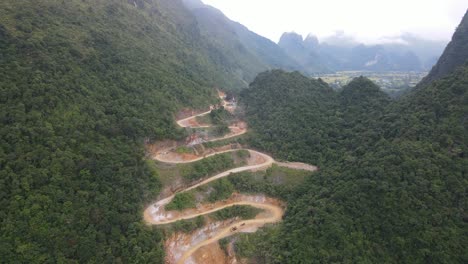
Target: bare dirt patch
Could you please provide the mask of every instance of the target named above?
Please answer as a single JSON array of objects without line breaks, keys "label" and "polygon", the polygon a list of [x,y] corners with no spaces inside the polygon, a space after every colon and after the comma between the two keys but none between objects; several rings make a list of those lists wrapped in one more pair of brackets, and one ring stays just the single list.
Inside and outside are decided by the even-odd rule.
[{"label": "bare dirt patch", "polygon": [[228,258],[226,255],[219,245],[220,244],[216,242],[202,247],[193,254],[193,259],[195,263],[212,264],[230,263],[229,262]]},{"label": "bare dirt patch", "polygon": [[277,161],[274,163],[280,166],[289,168],[293,169],[311,171],[317,171],[318,169],[318,167],[311,165],[303,163],[297,162],[279,162]]}]

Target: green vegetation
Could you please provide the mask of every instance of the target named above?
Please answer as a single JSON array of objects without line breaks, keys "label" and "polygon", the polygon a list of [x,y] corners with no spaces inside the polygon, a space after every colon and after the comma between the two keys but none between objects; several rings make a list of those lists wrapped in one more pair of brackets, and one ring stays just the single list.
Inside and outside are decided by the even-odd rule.
[{"label": "green vegetation", "polygon": [[213,110],[210,114],[210,117],[213,125],[226,125],[229,121],[233,119],[233,116],[228,111],[223,108]]},{"label": "green vegetation", "polygon": [[190,192],[183,192],[175,195],[174,199],[168,204],[164,207],[167,211],[176,210],[180,211],[185,209],[192,208],[196,207],[194,194]]},{"label": "green vegetation", "polygon": [[230,131],[228,125],[219,125],[221,126],[216,126],[212,128],[212,132],[214,137],[221,137],[229,133]]},{"label": "green vegetation", "polygon": [[220,154],[206,158],[195,163],[187,169],[185,171],[183,174],[183,177],[192,182],[203,178],[208,176],[212,176],[218,173],[223,171],[234,167],[234,161],[232,158],[231,153],[224,153]]},{"label": "green vegetation", "polygon": [[151,161],[147,162],[152,169],[158,172],[158,177],[161,181],[163,187],[166,187],[181,179],[183,183],[188,184],[206,177],[213,176],[216,174],[229,169],[246,164],[247,157],[240,149],[239,151],[229,152],[209,157],[192,163],[172,165]]},{"label": "green vegetation", "polygon": [[427,72],[416,72],[412,71],[408,72],[380,72],[358,71],[338,71],[338,72],[327,74],[314,74],[314,77],[319,78],[323,80],[335,89],[340,89],[347,85],[355,78],[360,76],[364,76],[368,78],[378,85],[382,90],[392,96],[397,96],[415,86],[429,73]]},{"label": "green vegetation", "polygon": [[332,160],[337,158],[333,152],[326,153],[326,143],[338,136],[339,129],[337,124],[343,122],[340,116],[341,112],[337,113],[338,103],[338,95],[326,83],[306,78],[297,72],[289,74],[281,71],[272,71],[259,75],[248,90],[243,93],[241,102],[245,104],[246,113],[251,130],[249,140],[253,146],[275,154],[276,157],[288,160],[308,162],[321,166],[323,160]]},{"label": "green vegetation", "polygon": [[239,136],[221,140],[211,142],[207,142],[203,143],[203,146],[206,148],[213,148],[225,146],[229,144],[237,144],[237,143],[241,144],[241,145],[246,143],[245,136],[245,134]]},{"label": "green vegetation", "polygon": [[235,118],[227,111],[223,108],[219,108],[221,109],[216,109],[212,111],[209,115],[199,118],[198,117],[200,124],[206,124],[213,126],[209,128],[197,129],[201,132],[208,131],[211,137],[222,137],[230,132],[229,125]]},{"label": "green vegetation", "polygon": [[190,148],[186,146],[179,146],[181,147],[177,147],[175,151],[176,153],[180,154],[189,153],[193,153],[193,150]]},{"label": "green vegetation", "polygon": [[285,168],[274,165],[266,171],[234,173],[225,178],[222,178],[218,180],[190,191],[197,195],[204,196],[203,203],[209,202],[212,203],[228,199],[235,192],[253,194],[265,194],[271,197],[275,197],[286,200],[293,199],[294,192],[293,191],[304,183],[307,177],[310,177],[310,172]]},{"label": "green vegetation", "polygon": [[228,177],[229,182],[233,185],[235,190],[242,193],[259,194],[264,194],[272,197],[276,197],[288,201],[295,198],[296,193],[294,191],[305,182],[306,178],[310,176],[311,172],[301,171],[296,171],[289,169],[286,171],[280,171],[284,169],[283,167],[279,170],[273,170],[269,169],[266,173],[258,172],[244,172],[232,174]]},{"label": "green vegetation", "polygon": [[168,0],[148,1],[136,0],[137,6],[125,0],[68,1],[37,0],[0,2],[0,256],[4,263],[96,263],[163,262],[162,232],[142,224],[142,207],[157,196],[160,186],[157,176],[144,161],[143,141],[183,137],[182,131],[176,129],[173,120],[173,113],[181,107],[203,107],[217,102],[213,85],[232,88],[237,86],[234,76],[225,71],[225,67],[211,59],[212,52],[217,53],[199,33],[195,18],[177,1]]},{"label": "green vegetation", "polygon": [[218,241],[219,244],[221,249],[226,253],[224,254],[228,254],[228,246],[230,242],[230,238],[229,237],[225,237],[227,238],[224,238]]},{"label": "green vegetation", "polygon": [[251,219],[255,218],[256,215],[262,211],[262,210],[259,209],[251,206],[239,206],[235,206],[229,207],[219,211],[213,213],[213,218],[216,220],[220,221],[230,219],[237,217],[238,217],[243,220]]},{"label": "green vegetation", "polygon": [[[200,108],[217,102],[213,86],[237,89],[244,86],[259,71],[270,67],[240,44],[248,39],[248,32],[238,41],[232,31],[220,32],[230,35],[217,42],[216,30],[221,24],[211,17],[199,15],[194,16],[176,0],[113,0],[24,0],[0,2],[0,248],[1,263],[163,263],[163,233],[160,228],[146,226],[142,221],[143,206],[158,196],[161,184],[155,171],[144,159],[143,143],[151,140],[184,138],[183,130],[175,128],[172,114],[183,107]],[[244,250],[268,263],[301,262],[337,262],[466,263],[467,182],[466,177],[467,130],[466,121],[468,67],[461,67],[457,73],[412,93],[398,102],[392,102],[365,79],[359,79],[341,92],[335,92],[323,82],[310,80],[297,73],[269,72],[260,75],[249,90],[243,94],[248,117],[256,134],[250,139],[253,146],[266,149],[285,159],[298,160],[320,165],[322,170],[302,184],[283,188],[274,177],[243,174],[228,179],[235,189],[276,194],[288,202],[288,211],[278,232],[268,233],[257,252]],[[182,168],[181,175],[191,182],[230,168],[235,164],[231,155],[219,155]],[[176,230],[190,231],[203,225],[203,217],[173,225]],[[457,48],[446,52],[464,58],[466,43],[454,44]],[[217,197],[223,197],[232,187],[226,182],[218,188]],[[217,216],[254,214],[240,209]],[[179,197],[175,206],[182,208],[188,204],[188,197]],[[456,37],[466,39],[464,31]]]},{"label": "green vegetation", "polygon": [[225,178],[223,178],[216,181],[209,185],[209,187],[213,188],[213,189],[212,193],[211,191],[208,197],[208,201],[213,202],[214,202],[227,199],[232,195],[234,191],[234,187],[231,183],[230,181]]},{"label": "green vegetation", "polygon": [[[320,170],[286,195],[288,209],[281,227],[270,234],[254,234],[251,243],[259,247],[257,251],[248,250],[252,245],[241,244],[245,247],[244,254],[255,257],[265,263],[275,263],[382,262],[423,263],[430,261],[441,263],[463,263],[468,260],[464,247],[468,242],[466,234],[467,182],[466,176],[468,143],[466,122],[467,108],[468,67],[465,66],[450,76],[415,91],[398,101],[392,101],[371,82],[364,78],[357,78],[340,92],[335,92],[318,80],[310,80],[297,73],[287,73],[276,71],[261,74],[242,95],[248,121],[255,134],[250,141],[256,147],[265,149],[284,159],[297,160],[319,165]],[[230,178],[236,189],[241,189],[269,193],[268,190],[250,184],[251,178],[241,175]]]},{"label": "green vegetation", "polygon": [[238,234],[236,237],[236,244],[235,242],[236,253],[239,258],[247,258],[251,260],[249,263],[276,263],[281,261],[281,259],[276,259],[277,254],[273,251],[278,248],[271,248],[273,241],[280,239],[281,232],[281,225],[277,224],[278,225],[269,225],[264,227],[260,229],[256,232],[251,234]]},{"label": "green vegetation", "polygon": [[245,160],[249,158],[250,158],[250,152],[248,150],[242,149],[244,150],[240,150],[235,152],[237,157],[243,160]]},{"label": "green vegetation", "polygon": [[168,232],[169,234],[177,232],[190,233],[198,229],[202,228],[205,224],[205,218],[202,216],[198,216],[198,217],[191,219],[178,221],[164,227]]}]

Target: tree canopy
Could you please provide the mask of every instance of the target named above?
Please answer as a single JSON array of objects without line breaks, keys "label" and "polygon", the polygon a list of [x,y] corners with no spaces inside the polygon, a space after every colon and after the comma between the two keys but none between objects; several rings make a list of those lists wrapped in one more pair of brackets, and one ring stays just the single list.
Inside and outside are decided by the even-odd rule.
[{"label": "tree canopy", "polygon": [[466,215],[468,182],[466,176],[468,165],[466,157],[468,128],[466,118],[468,111],[468,66],[397,101],[392,101],[370,81],[364,78],[357,78],[341,91],[334,92],[319,80],[311,80],[296,73],[273,71],[260,75],[242,95],[241,101],[245,103],[247,119],[254,133],[250,141],[254,146],[266,149],[280,157],[294,161],[298,160],[320,165],[320,171],[309,178],[305,184],[295,190],[295,199],[288,200],[288,210],[279,231],[259,234],[268,246],[261,246],[254,256],[268,263],[386,262],[397,263],[462,263],[468,261],[465,250],[467,223]]}]

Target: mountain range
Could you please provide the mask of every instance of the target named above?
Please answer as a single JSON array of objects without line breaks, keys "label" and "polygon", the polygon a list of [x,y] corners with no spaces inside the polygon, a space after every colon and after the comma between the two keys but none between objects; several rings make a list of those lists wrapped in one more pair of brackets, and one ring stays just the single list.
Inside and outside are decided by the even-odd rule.
[{"label": "mountain range", "polygon": [[[248,236],[237,249],[253,248],[252,259],[265,263],[353,262],[374,263],[466,263],[467,227],[467,89],[468,85],[466,15],[438,63],[419,87],[396,101],[391,100],[366,78],[358,78],[341,91],[334,91],[325,82],[301,75],[328,71],[335,65],[347,65],[346,61],[321,62],[322,57],[336,55],[320,51],[324,45],[313,37],[305,38],[292,35],[281,42],[287,49],[226,18],[221,12],[195,1],[166,0],[24,0],[0,2],[0,263],[164,263],[164,239],[173,234],[168,230],[143,224],[142,211],[162,193],[162,173],[155,170],[146,149],[151,142],[166,140],[184,140],[188,135],[185,130],[178,129],[174,121],[176,113],[185,109],[201,109],[219,103],[216,88],[231,90],[245,88],[240,97],[245,106],[250,132],[243,141],[285,160],[304,161],[320,166],[320,171],[309,176],[299,187],[284,194],[288,207],[282,223]],[[367,63],[381,48],[361,46],[362,54],[371,54],[357,64]],[[273,180],[264,191],[282,188],[281,181]],[[328,40],[330,46],[346,56],[347,52]],[[302,56],[311,46],[318,46],[312,55]],[[255,190],[246,179],[238,183]]]},{"label": "mountain range", "polygon": [[[301,63],[305,67],[306,71],[312,74],[319,73],[325,69],[332,71],[374,71],[378,72],[391,71],[420,71],[429,70],[435,62],[445,46],[445,42],[438,42],[425,40],[409,34],[403,35],[399,40],[405,43],[394,43],[370,45],[359,43],[351,38],[340,33],[326,39],[321,44],[315,36],[309,35],[304,39],[298,33],[284,33],[281,38],[279,44],[289,55]],[[311,64],[315,66],[310,67]]]},{"label": "mountain range", "polygon": [[468,172],[468,65],[468,11],[445,51],[424,81],[397,100],[393,100],[365,76],[356,78],[340,90],[333,90],[320,79],[312,79],[298,73],[275,70],[259,74],[249,88],[242,91],[241,100],[245,105],[245,115],[253,135],[249,141],[255,148],[264,149],[278,157],[288,160],[317,164],[321,169],[287,198],[288,210],[281,227],[272,227],[236,242],[242,255],[262,263],[465,263],[468,259],[466,252],[468,220],[467,208]]},{"label": "mountain range", "polygon": [[434,66],[426,77],[422,81],[420,85],[428,84],[433,81],[441,78],[446,76],[450,73],[454,72],[458,67],[463,66],[466,62],[468,58],[468,13],[466,13],[463,18],[460,24],[457,28],[454,34],[450,43],[448,44],[439,60]]},{"label": "mountain range", "polygon": [[236,56],[231,58],[234,72],[241,78],[247,82],[251,81],[253,76],[265,69],[272,69],[297,70],[308,75],[313,75],[338,71],[428,71],[437,60],[446,44],[445,42],[426,40],[407,33],[397,38],[391,39],[385,44],[367,45],[360,43],[342,32],[338,32],[333,36],[328,37],[321,42],[314,35],[308,35],[305,39],[297,33],[284,33],[277,44],[251,31],[244,26],[227,18],[221,11],[198,0],[184,0],[184,3],[196,17],[203,35],[211,39],[213,44],[219,49]]}]

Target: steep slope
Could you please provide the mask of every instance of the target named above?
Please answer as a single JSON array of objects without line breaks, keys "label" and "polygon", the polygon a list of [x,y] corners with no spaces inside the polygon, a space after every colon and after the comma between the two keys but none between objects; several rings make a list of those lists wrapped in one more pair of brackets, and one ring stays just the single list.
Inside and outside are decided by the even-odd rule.
[{"label": "steep slope", "polygon": [[292,33],[285,33],[282,35],[278,44],[288,55],[296,61],[302,66],[302,70],[305,74],[309,74],[329,72],[329,70],[324,66],[322,61],[318,53],[318,46],[314,39],[310,38],[306,38],[306,40],[303,40],[302,36],[296,33],[290,32]]},{"label": "steep slope", "polygon": [[[342,121],[339,138],[340,144],[346,152],[351,153],[358,147],[362,149],[365,148],[371,148],[373,143],[371,139],[375,136],[371,131],[372,128],[378,127],[378,123],[380,119],[384,115],[385,109],[390,103],[390,99],[388,95],[380,89],[377,85],[367,78],[360,77],[354,79],[347,85],[343,89],[340,93],[340,103],[339,110]],[[356,154],[350,154],[352,157]]]},{"label": "steep slope", "polygon": [[[328,263],[332,262],[439,263],[463,263],[467,261],[465,246],[468,242],[466,235],[468,219],[466,214],[468,182],[466,176],[468,165],[466,154],[468,150],[468,65],[464,65],[442,79],[422,87],[398,101],[391,102],[377,87],[364,78],[354,80],[338,94],[318,95],[306,78],[291,74],[263,74],[242,94],[246,104],[247,118],[256,134],[265,136],[251,140],[252,144],[285,158],[296,159],[304,158],[304,162],[319,164],[320,171],[294,192],[295,200],[289,201],[284,223],[281,228],[254,235],[256,251],[247,256],[262,259],[268,263]],[[285,96],[289,90],[298,96]],[[265,109],[269,105],[274,105],[275,109]],[[261,110],[267,113],[259,118]]]},{"label": "steep slope", "polygon": [[349,108],[356,107],[365,111],[372,109],[381,108],[385,107],[390,101],[388,96],[374,83],[370,80],[366,78],[361,76],[352,80],[349,84],[344,87],[340,94],[341,94],[342,104],[345,109]]},{"label": "steep slope", "polygon": [[137,1],[115,0],[81,1],[81,0],[0,1],[0,147],[0,249],[1,263],[49,263],[64,262],[77,263],[120,262],[161,263],[163,257],[162,234],[142,224],[141,214],[144,204],[157,197],[159,185],[157,177],[144,162],[143,144],[146,140],[184,136],[174,127],[173,113],[184,106],[201,107],[215,102],[213,85],[235,86],[236,80],[224,66],[210,59],[206,41],[199,33],[196,19],[178,0]]},{"label": "steep slope", "polygon": [[293,160],[312,160],[319,166],[338,159],[339,155],[354,148],[359,145],[367,145],[369,141],[360,137],[368,134],[369,127],[374,127],[376,122],[383,114],[390,101],[389,97],[367,78],[361,77],[354,80],[341,91],[337,93],[321,80],[310,79],[297,72],[289,73],[277,70],[260,74],[247,90],[241,92],[242,100],[245,104],[246,114],[253,131],[252,142],[255,146],[273,153],[281,158]]},{"label": "steep slope", "polygon": [[[468,108],[468,62],[466,64],[457,68],[454,72],[449,74],[443,78],[432,82],[425,87],[416,90],[393,105],[392,111],[388,116],[387,128],[385,130],[388,136],[394,136],[411,140],[431,142],[437,144],[453,158],[464,158],[467,150],[467,139],[468,122],[467,118]],[[421,120],[418,122],[413,122],[416,120]]]},{"label": "steep slope", "polygon": [[[304,84],[299,86],[296,78],[305,78],[291,75],[278,79],[278,74],[265,75],[255,81],[252,88],[247,90],[243,96],[247,107],[247,118],[259,137],[252,139],[251,143],[260,148],[266,149],[283,158],[319,164],[320,172],[309,179],[294,195],[297,199],[289,202],[282,228],[275,232],[266,232],[255,235],[252,241],[261,241],[252,257],[265,259],[267,263],[305,263],[350,262],[400,262],[423,263],[427,261],[461,263],[466,261],[464,246],[468,242],[465,233],[467,223],[465,194],[468,187],[466,176],[468,143],[467,106],[468,69],[464,67],[450,77],[435,83],[400,102],[390,103],[386,96],[371,86],[364,80],[356,80],[340,94],[341,103],[325,104],[335,97],[332,93],[325,97],[316,97],[316,90]],[[289,87],[297,96],[284,96]],[[280,83],[283,88],[278,91],[279,86],[271,88],[274,83]],[[370,91],[372,95],[360,97]],[[274,104],[273,109],[263,107]],[[288,98],[284,102],[279,98]]]},{"label": "steep slope", "polygon": [[433,81],[441,78],[453,72],[456,68],[464,65],[468,59],[468,10],[464,16],[462,22],[461,22],[452,38],[451,42],[448,45],[437,63],[432,69],[428,75],[421,83],[421,85],[426,85]]},{"label": "steep slope", "polygon": [[255,54],[263,61],[273,69],[294,70],[303,70],[299,64],[295,60],[290,57],[275,43],[268,39],[258,35],[255,33],[249,30],[244,26],[234,21],[232,25],[244,46],[250,50]]},{"label": "steep slope", "polygon": [[[322,144],[338,136],[336,132],[336,123],[341,121],[337,119],[329,119],[337,109],[338,99],[338,94],[322,81],[310,79],[297,72],[289,73],[279,70],[259,74],[248,90],[244,90],[241,95],[245,107],[246,115],[252,128],[252,145],[273,153],[280,158],[298,161],[313,160],[319,165],[323,158],[321,154]],[[311,149],[304,149],[299,146],[309,145]],[[323,133],[316,133],[320,130],[327,131]]]},{"label": "steep slope", "polygon": [[223,13],[218,10],[208,6],[204,6],[201,8],[197,8],[190,10],[196,18],[202,35],[208,42],[210,46],[209,51],[210,58],[220,64],[227,66],[227,71],[235,75],[239,81],[237,88],[244,88],[259,72],[267,70],[269,66],[244,46],[241,42],[236,32],[231,26],[231,21],[225,17]]},{"label": "steep slope", "polygon": [[301,66],[292,59],[275,43],[251,31],[244,26],[227,18],[222,12],[215,8],[204,4],[199,0],[184,0],[185,4],[197,18],[202,34],[210,40],[210,42],[220,53],[211,55],[220,57],[224,64],[231,66],[232,71],[236,73],[246,84],[251,82],[257,74],[268,69],[277,68],[281,68],[287,70],[299,70]]}]

